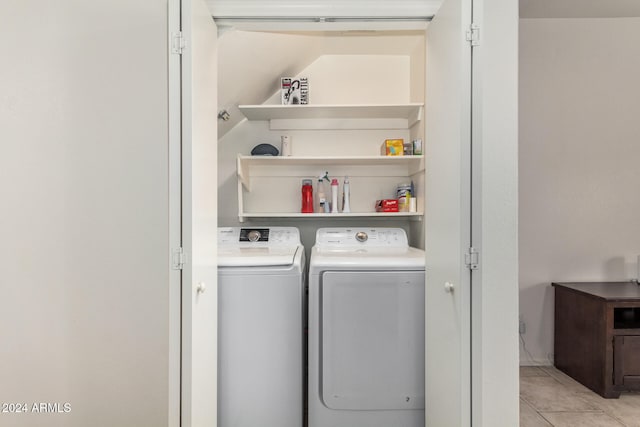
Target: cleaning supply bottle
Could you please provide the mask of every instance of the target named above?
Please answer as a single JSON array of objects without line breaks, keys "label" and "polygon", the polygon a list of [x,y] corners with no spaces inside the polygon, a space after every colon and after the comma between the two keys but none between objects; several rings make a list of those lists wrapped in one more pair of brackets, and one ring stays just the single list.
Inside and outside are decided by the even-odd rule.
[{"label": "cleaning supply bottle", "polygon": [[350,213],[350,185],[348,176],[345,176],[343,187],[342,208],[342,212],[345,213]]},{"label": "cleaning supply bottle", "polygon": [[317,202],[315,208],[317,213],[321,213],[325,212],[328,213],[330,212],[329,208],[329,204],[326,195],[327,193],[325,187],[324,180],[329,181],[328,172],[325,172],[325,174],[318,177],[317,188],[317,194],[316,198]]},{"label": "cleaning supply bottle", "polygon": [[301,213],[314,213],[313,202],[313,196],[312,179],[304,179],[302,182],[302,202]]},{"label": "cleaning supply bottle", "polygon": [[331,182],[331,192],[332,196],[331,209],[331,213],[338,213],[338,197],[339,185],[338,180],[334,178]]},{"label": "cleaning supply bottle", "polygon": [[399,212],[409,212],[410,199],[412,195],[411,190],[411,184],[407,183],[398,184],[396,197],[398,201],[398,208]]}]

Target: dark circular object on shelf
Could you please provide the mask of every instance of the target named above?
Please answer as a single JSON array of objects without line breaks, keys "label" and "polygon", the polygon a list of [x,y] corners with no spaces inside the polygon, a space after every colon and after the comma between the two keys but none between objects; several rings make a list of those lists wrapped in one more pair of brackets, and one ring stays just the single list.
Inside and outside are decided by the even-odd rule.
[{"label": "dark circular object on shelf", "polygon": [[252,155],[278,156],[279,154],[279,150],[274,146],[270,144],[263,143],[256,146],[252,149],[251,154]]}]

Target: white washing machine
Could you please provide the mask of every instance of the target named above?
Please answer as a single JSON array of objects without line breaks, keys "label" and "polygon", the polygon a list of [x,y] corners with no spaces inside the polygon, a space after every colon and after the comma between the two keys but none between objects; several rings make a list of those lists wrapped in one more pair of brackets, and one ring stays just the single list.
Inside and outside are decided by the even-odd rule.
[{"label": "white washing machine", "polygon": [[233,228],[219,228],[218,236],[218,427],[251,427],[260,426],[301,427],[303,423],[304,381],[305,257],[298,229],[291,227]]},{"label": "white washing machine", "polygon": [[315,245],[311,251],[309,273],[309,346],[308,427],[424,427],[424,347],[425,251],[409,247],[406,234],[401,228],[322,228],[317,231]]}]

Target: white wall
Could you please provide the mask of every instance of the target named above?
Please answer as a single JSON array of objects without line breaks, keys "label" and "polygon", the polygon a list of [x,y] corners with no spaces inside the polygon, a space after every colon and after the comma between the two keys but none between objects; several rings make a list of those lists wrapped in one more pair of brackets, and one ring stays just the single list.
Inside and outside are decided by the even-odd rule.
[{"label": "white wall", "polygon": [[619,18],[615,19],[521,19],[520,24],[520,140],[519,166],[520,222],[520,313],[528,328],[523,337],[530,355],[521,349],[521,364],[551,363],[553,351],[553,291],[549,283],[557,281],[627,280],[636,276],[636,255],[640,253],[640,168],[638,164],[640,157],[640,83],[640,46],[637,41],[640,30],[640,18]]},{"label": "white wall", "polygon": [[[70,0],[51,2],[23,0],[0,2],[0,34],[5,41],[0,70],[0,228],[0,267],[0,402],[28,403],[28,414],[0,414],[0,426],[94,427],[162,426],[168,423],[168,281],[168,253],[167,1],[115,0],[99,4]],[[70,413],[31,414],[32,403],[70,403]]]}]

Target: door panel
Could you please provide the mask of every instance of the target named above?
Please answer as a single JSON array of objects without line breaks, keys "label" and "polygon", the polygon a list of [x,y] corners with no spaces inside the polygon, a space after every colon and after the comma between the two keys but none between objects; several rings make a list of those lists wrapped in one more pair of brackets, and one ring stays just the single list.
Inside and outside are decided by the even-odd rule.
[{"label": "door panel", "polygon": [[220,426],[259,426],[300,427],[303,419],[304,345],[302,322],[304,299],[303,281],[300,274],[288,273],[277,274],[264,268],[247,274],[247,269],[224,269],[219,273],[218,294],[219,302],[218,377],[220,394],[218,404],[218,418]]},{"label": "door panel", "polygon": [[[465,37],[465,30],[471,21],[469,0],[446,0],[427,29],[426,100],[426,207],[426,303],[426,426],[469,426],[470,419],[470,274],[464,263],[464,254],[470,245],[470,116],[471,48]],[[444,287],[447,283],[453,285],[453,289]]]},{"label": "door panel", "polygon": [[202,0],[181,0],[182,31],[187,45],[182,55],[182,167],[183,245],[186,255],[186,263],[183,270],[182,289],[182,426],[216,426],[217,411],[217,269],[216,256],[217,200],[215,193],[217,186],[217,29],[207,8]]},{"label": "door panel", "polygon": [[640,382],[640,358],[637,357],[640,352],[640,336],[616,336],[614,339],[614,372],[615,384],[630,387],[637,387]]},{"label": "door panel", "polygon": [[[167,4],[142,0],[115,0],[100,4],[71,0],[52,1],[0,1],[0,28],[5,40],[0,78],[0,191],[2,197],[0,219],[2,273],[0,288],[0,403],[27,403],[27,412],[0,413],[0,427],[64,427],[167,426],[168,371],[167,367],[169,282],[167,263],[169,248],[169,189],[167,121],[167,53],[164,45],[167,23]],[[48,403],[47,411],[34,411],[33,403]]]},{"label": "door panel", "polygon": [[321,300],[321,347],[322,397],[326,406],[332,409],[360,410],[424,409],[424,384],[423,380],[424,356],[424,272],[393,271],[389,272],[376,271],[372,272],[325,272],[322,277]]},{"label": "door panel", "polygon": [[472,227],[472,246],[480,252],[480,267],[473,272],[472,313],[472,342],[473,426],[518,425],[519,389],[519,338],[516,326],[518,319],[518,60],[518,2],[507,0],[473,0],[473,21],[480,29],[480,43],[473,48],[472,141],[473,176]]}]

